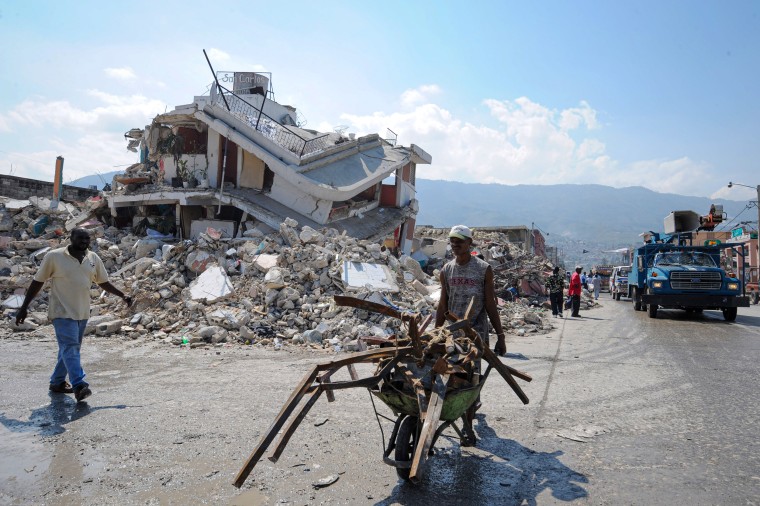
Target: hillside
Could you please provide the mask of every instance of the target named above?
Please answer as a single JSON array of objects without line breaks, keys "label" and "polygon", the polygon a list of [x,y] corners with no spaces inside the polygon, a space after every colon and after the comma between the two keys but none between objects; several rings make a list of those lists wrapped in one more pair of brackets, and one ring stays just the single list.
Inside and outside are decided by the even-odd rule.
[{"label": "hillside", "polygon": [[[601,185],[530,185],[470,184],[447,181],[418,179],[416,183],[420,205],[417,223],[442,227],[460,223],[472,226],[523,225],[530,227],[532,223],[544,233],[548,244],[562,249],[568,262],[589,265],[607,260],[617,264],[613,254],[608,254],[604,251],[639,243],[638,233],[648,230],[662,231],[664,217],[673,210],[693,210],[705,214],[713,202],[708,198],[659,193],[640,187],[615,188]],[[67,184],[86,187],[92,184],[102,188],[102,176],[108,182],[119,171],[80,179]],[[722,203],[729,219],[744,209],[746,202],[716,199],[715,203]]]},{"label": "hillside", "polygon": [[722,203],[729,219],[745,208],[745,202],[659,193],[640,187],[615,188],[601,185],[523,185],[475,184],[419,179],[416,183],[420,205],[417,223],[443,227],[461,223],[472,226],[523,225],[530,227],[532,223],[545,234],[548,244],[557,246],[563,250],[569,263],[579,263],[585,266],[606,261],[617,263],[616,254],[605,253],[606,250],[633,245],[641,241],[637,235],[646,230],[662,231],[664,217],[674,210],[692,210],[706,214],[711,203]]}]

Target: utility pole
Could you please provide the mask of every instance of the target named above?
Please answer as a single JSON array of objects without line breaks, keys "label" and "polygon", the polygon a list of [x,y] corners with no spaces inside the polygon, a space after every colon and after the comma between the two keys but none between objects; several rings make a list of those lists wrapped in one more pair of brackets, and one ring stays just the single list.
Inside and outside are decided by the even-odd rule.
[{"label": "utility pole", "polygon": [[530,238],[530,251],[531,255],[535,255],[535,247],[534,226],[534,222],[531,222]]},{"label": "utility pole", "polygon": [[[756,242],[756,264],[754,267],[758,268],[758,274],[760,277],[760,184],[756,185],[757,198],[756,205],[758,213],[758,236]],[[728,189],[735,185],[749,188],[753,188],[751,186],[738,183],[729,182]],[[752,266],[751,261],[750,264]]]}]

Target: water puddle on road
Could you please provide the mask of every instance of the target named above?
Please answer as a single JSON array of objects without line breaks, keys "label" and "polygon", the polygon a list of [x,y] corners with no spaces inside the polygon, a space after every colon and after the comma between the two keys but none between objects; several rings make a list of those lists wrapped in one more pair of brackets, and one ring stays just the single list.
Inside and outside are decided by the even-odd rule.
[{"label": "water puddle on road", "polygon": [[40,427],[28,422],[14,420],[10,421],[1,414],[3,425],[0,429],[0,452],[2,456],[0,460],[0,483],[5,492],[12,497],[20,497],[33,488],[36,482],[42,478],[47,472],[52,459],[52,447],[45,445],[39,433]]}]

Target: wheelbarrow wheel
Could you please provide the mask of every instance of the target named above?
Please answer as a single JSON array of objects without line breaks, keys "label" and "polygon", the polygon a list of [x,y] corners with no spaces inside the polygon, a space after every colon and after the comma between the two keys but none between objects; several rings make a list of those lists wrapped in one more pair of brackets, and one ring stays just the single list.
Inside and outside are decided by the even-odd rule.
[{"label": "wheelbarrow wheel", "polygon": [[[417,445],[417,432],[418,418],[413,416],[407,416],[401,423],[397,435],[395,443],[395,460],[398,462],[411,462],[413,458],[416,445]],[[400,478],[407,481],[409,480],[410,468],[402,468],[396,467],[397,473]]]}]

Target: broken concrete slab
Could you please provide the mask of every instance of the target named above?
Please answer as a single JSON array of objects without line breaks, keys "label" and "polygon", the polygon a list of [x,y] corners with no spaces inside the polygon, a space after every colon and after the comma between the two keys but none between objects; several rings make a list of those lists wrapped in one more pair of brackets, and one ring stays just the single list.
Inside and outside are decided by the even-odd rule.
[{"label": "broken concrete slab", "polygon": [[262,253],[255,257],[255,259],[253,262],[255,267],[259,269],[261,272],[266,273],[272,268],[277,266],[279,255],[266,254]]},{"label": "broken concrete slab", "polygon": [[210,263],[214,262],[214,257],[205,250],[194,250],[187,255],[185,262],[186,267],[193,272],[197,273],[201,273],[205,271]]},{"label": "broken concrete slab", "polygon": [[344,261],[343,266],[342,280],[347,289],[361,289],[366,288],[394,293],[398,293],[401,290],[394,280],[395,276],[387,265],[362,262]]},{"label": "broken concrete slab", "polygon": [[192,300],[205,300],[209,303],[225,297],[233,293],[234,289],[230,279],[222,268],[218,265],[214,265],[209,267],[195,280],[189,286]]}]

